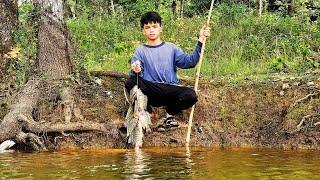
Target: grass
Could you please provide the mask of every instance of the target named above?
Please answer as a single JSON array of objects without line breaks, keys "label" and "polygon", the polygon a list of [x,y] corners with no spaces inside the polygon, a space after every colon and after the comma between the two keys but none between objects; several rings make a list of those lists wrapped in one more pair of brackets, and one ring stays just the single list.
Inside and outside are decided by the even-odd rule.
[{"label": "grass", "polygon": [[[280,73],[299,74],[311,69],[319,68],[319,54],[318,59],[310,59],[311,53],[319,53],[320,37],[320,22],[311,23],[300,17],[291,17],[273,13],[266,13],[258,17],[253,9],[238,4],[230,5],[221,4],[215,7],[211,21],[211,36],[207,41],[201,73],[202,78],[209,79],[225,79],[236,82],[245,79],[258,79],[266,77],[273,73]],[[129,61],[138,45],[144,42],[144,38],[140,30],[138,19],[130,22],[129,17],[98,16],[90,17],[84,14],[67,20],[67,26],[76,50],[72,57],[78,66],[83,67],[89,71],[101,71],[106,70],[127,73],[130,67]],[[162,40],[174,43],[188,53],[192,52],[195,46],[200,27],[207,21],[205,16],[196,15],[191,18],[186,18],[173,20],[167,12],[164,17]],[[22,50],[20,60],[32,67],[35,57],[35,43],[30,44],[28,39],[35,39],[34,34],[30,34],[32,26],[27,24],[27,11],[32,8],[27,6],[21,16],[22,25],[17,32],[17,43]],[[194,77],[196,69],[179,70],[178,75],[182,77]]]}]

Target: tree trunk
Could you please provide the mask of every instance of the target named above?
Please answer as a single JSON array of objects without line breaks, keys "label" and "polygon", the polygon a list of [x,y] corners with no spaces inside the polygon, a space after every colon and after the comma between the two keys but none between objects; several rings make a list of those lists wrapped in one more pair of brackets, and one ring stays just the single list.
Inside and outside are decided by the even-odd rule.
[{"label": "tree trunk", "polygon": [[184,10],[184,0],[180,0],[180,11],[179,15],[180,13],[180,18],[183,18]]},{"label": "tree trunk", "polygon": [[[19,93],[16,103],[12,105],[9,112],[0,123],[0,143],[9,139],[13,140],[19,144],[26,144],[33,149],[37,150],[42,149],[46,149],[42,139],[36,134],[50,132],[59,132],[61,133],[73,131],[107,131],[103,124],[86,122],[70,122],[73,114],[78,119],[83,120],[82,116],[74,103],[73,89],[64,83],[71,71],[72,64],[70,60],[69,53],[70,47],[68,39],[68,33],[64,22],[65,0],[35,0],[35,6],[40,12],[40,19],[38,33],[38,40],[37,59],[36,64],[40,77],[29,80]],[[58,123],[44,122],[40,119],[35,119],[39,100],[43,96],[47,96],[46,88],[42,88],[46,83],[64,85],[58,90],[63,110],[65,123]],[[60,86],[48,86],[55,89]],[[53,98],[58,99],[56,94]],[[53,99],[49,99],[48,102],[53,101]]]},{"label": "tree trunk", "polygon": [[174,19],[177,18],[177,13],[178,15],[177,10],[177,5],[176,0],[173,0],[171,7],[172,8],[172,12]]},{"label": "tree trunk", "polygon": [[66,77],[71,71],[72,64],[70,60],[68,42],[68,34],[64,20],[64,0],[38,0],[37,5],[41,16],[39,24],[38,39],[38,44],[37,59],[36,63],[38,68],[38,72],[46,78],[51,79],[62,79]]},{"label": "tree trunk", "polygon": [[183,5],[182,2],[184,0],[178,0],[177,3],[177,7],[176,5],[177,11],[177,17],[180,18],[181,18],[182,6]]},{"label": "tree trunk", "polygon": [[8,0],[0,0],[0,83],[2,79],[4,71],[4,66],[6,63],[4,54],[8,52],[13,43],[13,41],[11,35],[12,31],[17,24],[17,12],[18,14],[17,7],[17,2],[16,0],[12,2]]},{"label": "tree trunk", "polygon": [[293,15],[295,12],[295,0],[290,0],[290,4],[288,6],[288,13],[289,15]]},{"label": "tree trunk", "polygon": [[9,49],[13,42],[12,41],[11,33],[13,29],[17,23],[17,12],[18,14],[16,1],[14,1],[12,2],[8,0],[0,0],[0,28],[1,26],[0,33],[0,54],[5,53]]},{"label": "tree trunk", "polygon": [[19,96],[18,101],[11,107],[10,111],[4,118],[1,124],[0,125],[0,142],[2,142],[8,139],[14,139],[17,134],[22,131],[23,123],[27,122],[31,122],[33,121],[32,114],[33,110],[36,106],[38,100],[39,94],[39,85],[40,81],[38,80],[30,80],[22,89]]},{"label": "tree trunk", "polygon": [[259,0],[259,16],[263,15],[262,14],[263,8],[263,0]]},{"label": "tree trunk", "polygon": [[110,6],[112,13],[113,17],[114,16],[116,15],[115,10],[114,4],[113,0],[110,0]]}]

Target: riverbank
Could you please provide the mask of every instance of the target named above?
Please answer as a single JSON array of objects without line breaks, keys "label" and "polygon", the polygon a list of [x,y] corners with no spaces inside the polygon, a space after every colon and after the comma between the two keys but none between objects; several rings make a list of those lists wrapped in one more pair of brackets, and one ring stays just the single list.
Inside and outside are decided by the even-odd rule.
[{"label": "riverbank", "polygon": [[[190,145],[195,146],[254,147],[268,147],[288,149],[320,149],[319,101],[320,73],[316,71],[297,77],[262,80],[258,82],[244,81],[238,84],[229,84],[231,83],[201,81],[200,86],[199,100],[196,106]],[[84,120],[71,119],[71,122],[80,121],[103,123],[107,132],[91,131],[78,132],[48,133],[41,136],[49,149],[78,148],[126,148],[125,133],[118,130],[123,125],[127,107],[123,93],[123,84],[127,75],[116,73],[95,72],[91,74],[91,78],[82,78],[80,82],[73,84],[76,105],[80,110]],[[155,147],[169,147],[184,146],[189,114],[188,110],[176,117],[180,124],[180,128],[168,130],[164,132],[153,131],[144,137],[144,146]],[[59,106],[59,98],[54,102],[41,98],[38,109],[34,114],[36,121],[41,121],[54,123],[61,122],[63,118]],[[155,108],[152,117],[153,127],[157,126],[159,117],[165,114],[163,108]],[[192,86],[193,82],[186,80],[181,83]],[[54,90],[44,95],[53,97]],[[5,114],[3,109],[1,114]]]}]

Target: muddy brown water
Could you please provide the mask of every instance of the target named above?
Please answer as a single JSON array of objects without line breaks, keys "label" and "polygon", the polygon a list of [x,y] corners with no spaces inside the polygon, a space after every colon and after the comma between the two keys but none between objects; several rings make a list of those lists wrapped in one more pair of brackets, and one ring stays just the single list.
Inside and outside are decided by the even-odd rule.
[{"label": "muddy brown water", "polygon": [[184,148],[143,148],[142,150],[122,149],[84,150],[65,150],[57,152],[27,153],[8,153],[0,154],[0,179],[320,179],[320,168],[318,163],[320,160],[320,154],[316,151],[288,151],[272,149],[229,149],[207,148],[192,148],[188,150]]}]

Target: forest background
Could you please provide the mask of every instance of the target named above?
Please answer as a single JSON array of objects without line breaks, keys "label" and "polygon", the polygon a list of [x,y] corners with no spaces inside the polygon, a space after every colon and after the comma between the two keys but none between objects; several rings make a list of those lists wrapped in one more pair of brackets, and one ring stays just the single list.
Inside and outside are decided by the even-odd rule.
[{"label": "forest background", "polygon": [[[320,13],[320,2],[316,0],[260,0],[220,0],[215,2],[211,23],[212,35],[207,43],[204,64],[202,68],[202,77],[209,79],[223,79],[235,83],[244,79],[249,80],[255,80],[276,75],[299,74],[319,68],[320,36],[320,23],[318,17]],[[199,29],[205,23],[210,1],[206,0],[107,0],[66,0],[66,22],[73,46],[73,50],[71,54],[71,59],[76,66],[73,75],[77,76],[82,71],[116,71],[127,73],[130,67],[129,61],[136,47],[145,40],[140,30],[139,19],[144,12],[152,10],[158,11],[163,18],[163,26],[164,32],[161,39],[177,44],[186,52],[192,52],[197,39]],[[19,2],[18,15],[18,24],[12,34],[14,46],[8,54],[12,58],[2,65],[2,79],[16,88],[25,84],[33,73],[36,59],[37,43],[37,11],[30,1]],[[194,77],[195,69],[189,70],[179,70],[179,77]]]}]

